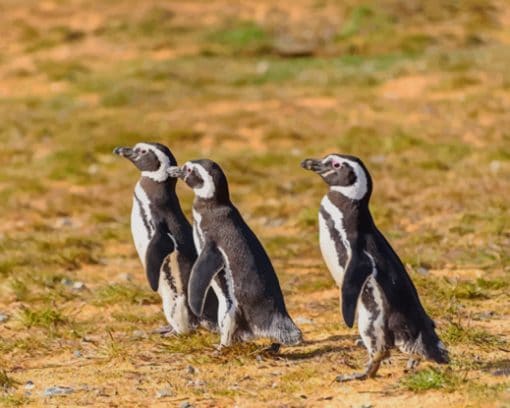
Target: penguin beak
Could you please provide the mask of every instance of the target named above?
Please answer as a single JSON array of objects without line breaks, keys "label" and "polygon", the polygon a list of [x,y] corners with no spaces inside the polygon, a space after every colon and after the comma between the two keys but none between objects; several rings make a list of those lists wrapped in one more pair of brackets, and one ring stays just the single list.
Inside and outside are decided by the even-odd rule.
[{"label": "penguin beak", "polygon": [[307,170],[314,171],[312,172],[320,173],[327,169],[326,168],[322,161],[315,159],[306,159],[301,162],[301,167]]},{"label": "penguin beak", "polygon": [[137,156],[133,149],[128,147],[116,147],[113,151],[113,153],[119,156],[127,158],[131,160],[135,158]]},{"label": "penguin beak", "polygon": [[174,178],[178,178],[183,179],[185,174],[184,170],[181,167],[177,166],[172,166],[167,169],[167,173],[168,173],[170,177]]}]

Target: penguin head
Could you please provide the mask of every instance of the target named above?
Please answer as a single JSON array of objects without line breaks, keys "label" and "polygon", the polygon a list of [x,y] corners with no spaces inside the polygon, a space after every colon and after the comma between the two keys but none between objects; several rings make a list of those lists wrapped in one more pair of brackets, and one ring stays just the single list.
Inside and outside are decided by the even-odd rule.
[{"label": "penguin head", "polygon": [[175,166],[177,163],[175,158],[167,146],[157,143],[138,143],[133,148],[127,147],[118,147],[113,150],[114,154],[121,156],[131,161],[142,173],[142,177],[146,177],[157,182],[165,182],[168,178],[167,169],[171,166]]},{"label": "penguin head", "polygon": [[354,156],[337,154],[330,154],[321,159],[305,159],[300,165],[305,169],[313,171],[319,175],[329,185],[331,190],[339,192],[343,195],[353,200],[360,200],[370,197],[372,190],[372,181],[369,173],[362,161],[358,158]]},{"label": "penguin head", "polygon": [[229,196],[228,183],[225,175],[222,169],[216,162],[206,159],[187,161],[182,167],[173,166],[168,169],[168,174],[172,177],[182,179],[187,185],[193,189],[197,197],[203,199],[213,199],[217,201],[229,201]]}]

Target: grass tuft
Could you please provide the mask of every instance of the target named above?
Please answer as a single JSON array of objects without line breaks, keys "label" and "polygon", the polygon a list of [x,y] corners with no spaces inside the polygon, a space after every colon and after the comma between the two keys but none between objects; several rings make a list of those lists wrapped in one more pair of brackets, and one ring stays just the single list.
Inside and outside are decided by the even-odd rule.
[{"label": "grass tuft", "polygon": [[0,396],[0,406],[7,407],[14,407],[23,406],[27,405],[30,401],[30,399],[22,395],[14,394],[8,394],[6,395]]},{"label": "grass tuft", "polygon": [[157,294],[141,288],[133,284],[111,284],[98,289],[96,296],[96,305],[107,305],[120,303],[141,304],[156,304],[160,302],[160,300]]},{"label": "grass tuft", "polygon": [[497,347],[502,347],[506,345],[507,341],[503,338],[490,333],[482,329],[465,327],[458,323],[451,322],[442,332],[441,338],[446,342],[453,345],[460,344],[467,344],[474,345],[486,349],[493,349]]},{"label": "grass tuft", "polygon": [[8,391],[10,389],[14,387],[19,383],[11,377],[10,377],[4,369],[0,369],[0,386],[4,391]]},{"label": "grass tuft", "polygon": [[58,326],[68,323],[68,319],[59,311],[55,309],[47,307],[39,310],[33,310],[26,308],[21,310],[20,318],[21,322],[28,328],[34,327],[41,327],[47,329],[54,329]]},{"label": "grass tuft", "polygon": [[401,379],[400,384],[407,389],[414,392],[422,392],[433,389],[440,389],[451,392],[464,381],[456,375],[451,369],[442,369],[430,368],[408,375]]}]

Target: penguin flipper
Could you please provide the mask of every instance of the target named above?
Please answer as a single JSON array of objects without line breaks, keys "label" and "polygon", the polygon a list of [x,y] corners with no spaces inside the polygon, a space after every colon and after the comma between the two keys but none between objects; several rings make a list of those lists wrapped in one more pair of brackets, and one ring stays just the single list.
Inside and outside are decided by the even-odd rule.
[{"label": "penguin flipper", "polygon": [[344,320],[348,327],[352,328],[353,327],[358,299],[365,281],[373,272],[375,267],[368,255],[364,254],[362,255],[358,254],[353,249],[352,255],[344,276],[342,287],[342,313]]},{"label": "penguin flipper", "polygon": [[159,282],[161,267],[165,258],[172,252],[175,250],[175,245],[173,240],[169,235],[169,233],[164,230],[157,228],[154,235],[149,243],[146,253],[146,272],[148,280],[152,290],[157,291],[159,286]]},{"label": "penguin flipper", "polygon": [[201,252],[194,265],[191,272],[188,287],[188,300],[190,307],[194,314],[200,317],[202,315],[205,303],[207,293],[212,281],[216,274],[224,268],[225,264],[223,257],[216,244],[211,241],[208,241]]}]

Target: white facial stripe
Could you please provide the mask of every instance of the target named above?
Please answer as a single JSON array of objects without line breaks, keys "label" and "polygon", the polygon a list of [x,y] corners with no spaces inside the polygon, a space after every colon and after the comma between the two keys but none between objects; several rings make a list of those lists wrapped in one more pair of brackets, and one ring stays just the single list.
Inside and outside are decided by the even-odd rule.
[{"label": "white facial stripe", "polygon": [[213,197],[215,193],[215,187],[213,179],[211,175],[207,171],[204,167],[198,164],[189,162],[185,164],[191,167],[198,172],[203,181],[202,186],[198,188],[194,188],[194,191],[197,196],[201,198],[208,199]]},{"label": "white facial stripe", "polygon": [[332,186],[330,190],[336,191],[349,198],[353,200],[360,200],[364,197],[368,190],[368,184],[366,174],[364,170],[357,162],[343,158],[334,155],[330,155],[325,158],[325,160],[334,159],[346,164],[350,165],[354,171],[356,175],[356,181],[353,185],[347,186]]},{"label": "white facial stripe", "polygon": [[165,154],[155,147],[151,145],[144,143],[139,143],[133,148],[137,148],[153,152],[159,160],[160,164],[158,169],[154,171],[142,171],[142,177],[147,177],[157,182],[162,182],[166,180],[169,176],[167,170],[170,166],[170,160]]},{"label": "white facial stripe", "polygon": [[330,170],[324,173],[321,173],[322,178],[323,177],[326,177],[334,173],[336,171],[334,170]]}]

